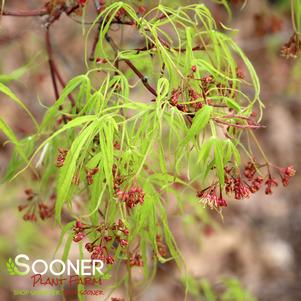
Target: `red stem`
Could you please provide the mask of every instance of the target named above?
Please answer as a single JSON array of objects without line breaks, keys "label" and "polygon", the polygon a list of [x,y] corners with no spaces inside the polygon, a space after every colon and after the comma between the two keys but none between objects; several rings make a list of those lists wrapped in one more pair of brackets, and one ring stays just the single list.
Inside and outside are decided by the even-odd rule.
[{"label": "red stem", "polygon": [[214,118],[212,119],[217,123],[230,126],[243,129],[250,128],[248,129],[253,129],[264,128],[264,126],[262,125],[246,125],[238,124],[234,124],[219,120],[220,119]]},{"label": "red stem", "polygon": [[[58,80],[62,87],[63,88],[67,87],[66,86],[66,84],[58,70],[57,66],[53,60],[52,59],[52,64],[53,70]],[[69,93],[68,97],[72,105],[72,107],[75,107],[76,103],[72,95],[70,94]]]},{"label": "red stem", "polygon": [[[130,60],[126,59],[124,59],[124,61],[133,71],[142,82],[149,92],[152,93],[156,98],[157,96],[157,94],[155,89],[149,84],[147,79],[135,66]],[[107,33],[106,36],[105,36],[108,43],[110,44],[114,51],[118,52],[119,51],[118,47],[112,39]]]},{"label": "red stem", "polygon": [[49,28],[47,28],[46,31],[45,37],[46,47],[48,55],[48,60],[50,71],[52,82],[54,90],[54,92],[56,100],[59,98],[59,94],[56,80],[55,75],[55,74],[52,57],[52,49],[50,39],[50,35]]}]

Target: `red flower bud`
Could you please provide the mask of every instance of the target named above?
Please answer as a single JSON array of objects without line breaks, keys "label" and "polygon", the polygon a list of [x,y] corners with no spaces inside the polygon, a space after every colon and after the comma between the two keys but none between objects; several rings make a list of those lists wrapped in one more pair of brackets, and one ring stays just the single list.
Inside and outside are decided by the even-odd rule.
[{"label": "red flower bud", "polygon": [[124,247],[128,246],[128,241],[124,239],[122,239],[120,240],[120,244],[123,248]]},{"label": "red flower bud", "polygon": [[83,239],[85,236],[86,235],[82,232],[80,232],[76,234],[75,235],[73,238],[74,243],[75,242],[79,242],[79,241],[83,240]]}]

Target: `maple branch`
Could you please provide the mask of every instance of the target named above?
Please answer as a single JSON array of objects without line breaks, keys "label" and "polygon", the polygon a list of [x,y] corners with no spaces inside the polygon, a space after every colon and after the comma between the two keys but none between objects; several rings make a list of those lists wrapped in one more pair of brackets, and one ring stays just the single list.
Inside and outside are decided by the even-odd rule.
[{"label": "maple branch", "polygon": [[28,11],[19,10],[17,11],[1,10],[0,15],[6,16],[23,17],[35,17],[47,15],[49,13],[47,9],[46,8],[43,8],[39,9]]},{"label": "maple branch", "polygon": [[[135,66],[130,60],[126,59],[122,60],[128,65],[141,81],[148,91],[156,97],[157,97],[157,93],[155,89],[148,83],[148,81],[147,77],[142,74]],[[112,39],[107,33],[105,36],[107,42],[110,44],[114,51],[118,52],[119,50],[118,46],[115,43]]]}]

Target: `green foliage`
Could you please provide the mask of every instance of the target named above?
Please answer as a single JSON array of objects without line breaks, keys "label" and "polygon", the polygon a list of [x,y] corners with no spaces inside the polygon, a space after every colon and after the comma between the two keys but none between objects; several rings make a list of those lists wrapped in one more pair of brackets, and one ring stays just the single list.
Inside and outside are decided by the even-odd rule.
[{"label": "green foliage", "polygon": [[17,96],[5,85],[1,82],[0,83],[0,92],[1,92],[9,97],[10,99],[11,100],[16,103],[29,115],[37,129],[39,127],[37,122],[34,117],[29,110]]},{"label": "green foliage", "polygon": [[[170,198],[176,200],[176,209],[189,221],[200,220],[210,225],[210,217],[192,195],[196,192],[195,183],[201,183],[202,188],[214,183],[222,194],[225,184],[225,167],[230,164],[238,174],[241,163],[240,141],[243,130],[257,125],[256,121],[249,122],[253,111],[258,109],[261,120],[263,105],[259,99],[260,84],[254,68],[243,52],[227,33],[228,28],[221,32],[207,7],[203,4],[192,4],[180,7],[171,7],[160,4],[141,16],[130,4],[114,1],[101,10],[85,34],[85,57],[86,73],[75,77],[69,81],[54,105],[48,108],[40,126],[21,101],[5,84],[11,78],[0,78],[0,91],[24,109],[36,125],[36,133],[19,141],[4,120],[0,119],[0,128],[16,148],[4,179],[11,180],[29,168],[39,174],[40,191],[49,193],[50,182],[54,184],[56,193],[55,210],[55,220],[63,228],[57,248],[64,245],[62,259],[67,260],[72,243],[74,223],[69,218],[80,221],[95,231],[86,235],[89,242],[97,241],[101,226],[105,225],[106,230],[120,220],[129,230],[127,249],[117,244],[114,250],[115,264],[106,266],[103,277],[107,279],[119,275],[112,289],[130,283],[129,258],[131,251],[140,254],[143,261],[144,280],[135,285],[143,288],[154,276],[158,262],[163,263],[174,260],[183,274],[187,290],[196,295],[202,290],[205,300],[212,301],[218,300],[209,282],[196,283],[186,273],[185,264],[170,227],[167,212]],[[131,20],[132,29],[145,47],[138,49],[124,49],[115,43],[111,29],[120,10]],[[221,300],[226,301],[254,300],[234,280],[224,281],[227,288]],[[144,193],[144,202],[131,207],[119,195],[139,187]],[[88,54],[91,36],[96,30],[97,37],[92,60]],[[146,90],[145,99],[141,101],[135,92],[136,86]],[[243,93],[244,86],[252,87],[251,98]],[[300,7],[297,0],[293,5],[294,13],[300,14]],[[239,76],[238,65],[243,66],[247,76]],[[231,16],[228,1],[214,1],[223,4]],[[185,213],[186,207],[193,208],[194,217]],[[79,245],[80,258],[84,257],[82,241]],[[19,77],[24,73],[22,68],[12,77]],[[74,105],[66,99],[71,96],[75,99]],[[123,264],[128,265],[128,270],[119,268]],[[295,27],[299,30],[300,25],[295,18]],[[126,65],[129,69],[121,68],[118,64]],[[68,224],[63,212],[68,215]]]},{"label": "green foliage", "polygon": [[299,0],[291,0],[292,14],[292,20],[294,29],[296,33],[301,34],[301,1]]},{"label": "green foliage", "polygon": [[255,301],[255,299],[251,294],[241,287],[241,286],[240,282],[236,279],[227,279],[223,281],[226,287],[226,290],[222,296],[222,301]]},{"label": "green foliage", "polygon": [[189,291],[193,296],[197,296],[203,301],[215,301],[219,300],[224,301],[255,301],[255,299],[249,291],[242,287],[240,282],[234,278],[227,278],[223,279],[216,285],[212,285],[208,280],[204,279],[199,280],[191,277],[189,277],[188,287]]}]

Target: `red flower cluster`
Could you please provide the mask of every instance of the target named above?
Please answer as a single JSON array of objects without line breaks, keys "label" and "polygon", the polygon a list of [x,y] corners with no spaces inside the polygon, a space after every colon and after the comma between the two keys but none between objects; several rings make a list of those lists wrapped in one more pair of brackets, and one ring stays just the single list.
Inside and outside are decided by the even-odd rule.
[{"label": "red flower cluster", "polygon": [[178,90],[173,90],[171,95],[170,104],[173,106],[177,106],[180,94]]},{"label": "red flower cluster", "polygon": [[114,164],[112,168],[113,180],[113,184],[115,193],[120,190],[120,187],[124,180],[120,173],[120,172],[116,164]]},{"label": "red flower cluster", "polygon": [[214,208],[227,207],[227,202],[223,199],[222,195],[218,196],[216,193],[216,185],[213,185],[202,191],[197,192],[197,196],[202,199],[204,204],[209,206],[209,207],[213,209]]},{"label": "red flower cluster", "polygon": [[99,64],[106,64],[107,63],[107,59],[99,57],[96,58],[96,63]]},{"label": "red flower cluster", "polygon": [[65,161],[66,155],[67,157],[68,150],[60,148],[59,150],[58,148],[59,153],[57,157],[57,161],[56,166],[59,168],[63,166]]},{"label": "red flower cluster", "polygon": [[192,107],[197,111],[202,108],[203,104],[202,105],[201,101],[196,101],[201,98],[201,94],[200,96],[195,90],[191,89],[188,90],[190,102]]},{"label": "red flower cluster", "polygon": [[124,179],[121,175],[119,170],[116,164],[114,164],[112,169],[114,190],[116,195],[119,200],[125,202],[127,209],[131,209],[136,206],[144,203],[144,197],[145,195],[141,187],[133,185],[128,191],[121,190],[121,186],[124,181]]},{"label": "red flower cluster", "polygon": [[[28,203],[23,205],[18,205],[18,209],[20,212],[26,209],[27,209],[22,218],[26,221],[37,221],[37,212],[39,217],[43,220],[47,218],[51,218],[53,216],[54,212],[54,206],[52,205],[50,206],[44,203],[40,198],[37,193],[33,192],[33,190],[31,189],[26,189],[25,192]],[[55,198],[55,195],[51,195],[50,199],[52,202]]]},{"label": "red flower cluster", "polygon": [[145,194],[142,189],[141,187],[133,186],[127,191],[118,190],[117,189],[116,194],[119,200],[125,202],[127,208],[130,209],[131,209],[140,204],[143,204],[144,202],[144,198]]},{"label": "red flower cluster", "polygon": [[236,70],[236,74],[237,78],[242,79],[246,78],[245,77],[245,75],[242,69],[237,67]]},{"label": "red flower cluster", "polygon": [[288,42],[284,44],[281,50],[281,55],[287,59],[296,58],[299,52],[300,54],[301,50],[301,40],[297,33],[294,33],[291,37]]},{"label": "red flower cluster", "polygon": [[214,82],[213,77],[210,75],[208,75],[201,78],[201,80],[202,88],[206,90],[204,91],[208,90],[209,85]]},{"label": "red flower cluster", "polygon": [[136,266],[138,267],[142,267],[144,264],[142,258],[142,256],[141,255],[136,253],[137,254],[132,254],[130,258],[130,266],[132,267]]},{"label": "red flower cluster", "polygon": [[252,180],[257,171],[256,172],[256,168],[253,162],[248,162],[245,167],[244,169],[244,173],[245,177],[249,180]]},{"label": "red flower cluster", "polygon": [[166,258],[168,254],[168,250],[167,247],[164,243],[161,236],[159,235],[156,236],[156,241],[159,255],[164,258],[165,256]]},{"label": "red flower cluster", "polygon": [[88,0],[77,0],[79,5],[81,6],[85,6],[85,5],[87,1]]},{"label": "red flower cluster", "polygon": [[171,94],[170,103],[173,107],[174,106],[180,111],[187,113],[189,110],[188,111],[188,106],[185,104],[183,104],[179,103],[179,97],[182,95],[183,91],[182,93],[181,89],[174,89]]},{"label": "red flower cluster", "polygon": [[266,187],[265,189],[265,193],[268,194],[272,194],[272,187],[277,187],[278,185],[278,183],[275,178],[272,178],[270,174],[268,178],[265,182]]},{"label": "red flower cluster", "polygon": [[91,231],[99,233],[98,237],[92,242],[86,243],[85,247],[88,252],[91,253],[91,260],[96,259],[103,260],[107,264],[113,264],[115,260],[113,256],[109,252],[121,245],[122,249],[127,246],[128,242],[127,238],[129,234],[129,231],[121,220],[118,220],[117,223],[113,223],[112,225],[107,225],[103,223],[98,226],[93,226],[81,223],[80,221],[77,221],[75,226],[73,229],[74,232],[73,241],[76,242],[82,241]]},{"label": "red flower cluster", "polygon": [[115,15],[116,19],[120,20],[120,19],[124,14],[125,16],[126,10],[124,8],[120,8]]},{"label": "red flower cluster", "polygon": [[[265,185],[265,194],[272,194],[272,188],[278,186],[277,180],[271,175],[270,171],[271,165],[260,165],[253,161],[254,162],[249,162],[245,165],[243,173],[244,178],[240,175],[237,175],[237,171],[234,169],[229,167],[225,167],[225,185],[224,189],[227,194],[234,194],[235,199],[240,200],[249,197],[251,193],[255,193],[260,190],[263,184]],[[201,191],[197,192],[197,197],[201,198],[205,204],[212,208],[226,207],[227,203],[222,197],[222,193],[220,190],[220,196],[217,195],[216,190],[216,185],[218,184],[214,184]],[[283,186],[288,186],[289,178],[295,175],[295,170],[293,166],[289,166],[285,168],[273,167],[278,170]],[[268,173],[265,177],[258,175],[258,170],[263,167],[267,167]]]},{"label": "red flower cluster", "polygon": [[142,15],[144,15],[146,12],[146,8],[143,6],[139,6],[138,9],[138,13]]},{"label": "red flower cluster", "polygon": [[254,16],[255,28],[255,34],[258,36],[263,36],[281,31],[283,27],[283,20],[278,17],[274,15],[267,15],[263,13],[259,14],[255,14]]},{"label": "red flower cluster", "polygon": [[296,172],[296,171],[293,166],[288,166],[288,167],[280,169],[280,175],[282,182],[283,186],[288,186],[289,182],[289,178],[294,176]]},{"label": "red flower cluster", "polygon": [[93,183],[93,177],[99,170],[99,168],[97,167],[94,168],[86,171],[86,178],[88,185],[92,185]]},{"label": "red flower cluster", "polygon": [[258,176],[254,178],[251,183],[250,191],[253,193],[254,193],[260,190],[261,187],[264,180],[261,176]]},{"label": "red flower cluster", "polygon": [[235,197],[235,199],[239,200],[241,199],[248,198],[250,194],[250,187],[244,182],[240,176],[236,177],[232,176],[229,171],[228,174],[226,172],[225,181],[225,189],[227,193],[234,193]]}]

